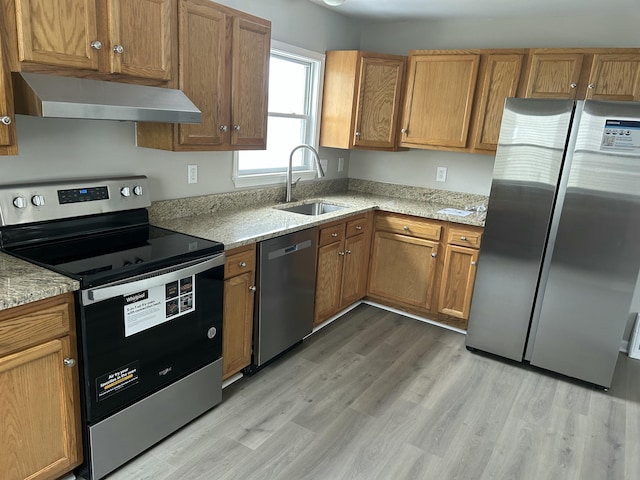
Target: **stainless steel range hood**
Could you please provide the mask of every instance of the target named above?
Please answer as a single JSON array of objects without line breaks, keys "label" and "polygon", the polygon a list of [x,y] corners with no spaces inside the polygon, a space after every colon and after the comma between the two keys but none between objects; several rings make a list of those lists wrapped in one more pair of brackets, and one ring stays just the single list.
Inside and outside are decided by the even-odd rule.
[{"label": "stainless steel range hood", "polygon": [[181,90],[137,85],[115,82],[21,72],[14,74],[13,78],[16,113],[51,118],[65,118],[176,123],[201,123],[201,112]]}]

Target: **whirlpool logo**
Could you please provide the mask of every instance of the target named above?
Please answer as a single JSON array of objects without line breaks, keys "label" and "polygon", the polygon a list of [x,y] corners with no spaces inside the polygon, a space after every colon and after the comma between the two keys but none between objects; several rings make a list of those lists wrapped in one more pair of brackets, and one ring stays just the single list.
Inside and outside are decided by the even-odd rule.
[{"label": "whirlpool logo", "polygon": [[164,369],[158,372],[158,373],[160,376],[164,376],[171,372],[172,371],[172,367],[168,367]]},{"label": "whirlpool logo", "polygon": [[125,296],[125,303],[128,304],[134,303],[148,298],[148,290],[147,290],[133,294]]}]

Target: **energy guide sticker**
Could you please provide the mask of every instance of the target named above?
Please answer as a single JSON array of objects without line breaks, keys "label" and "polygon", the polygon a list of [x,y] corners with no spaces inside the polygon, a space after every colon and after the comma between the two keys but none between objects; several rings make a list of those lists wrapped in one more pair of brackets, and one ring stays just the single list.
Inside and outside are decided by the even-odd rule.
[{"label": "energy guide sticker", "polygon": [[99,401],[103,400],[127,387],[137,384],[139,380],[139,363],[136,361],[109,373],[101,376],[96,379],[97,400]]},{"label": "energy guide sticker", "polygon": [[640,152],[640,121],[624,120],[606,119],[600,148],[605,151],[628,152]]},{"label": "energy guide sticker", "polygon": [[124,310],[124,321],[125,337],[130,336],[156,326],[173,319],[195,311],[195,274],[155,287],[123,296]]}]

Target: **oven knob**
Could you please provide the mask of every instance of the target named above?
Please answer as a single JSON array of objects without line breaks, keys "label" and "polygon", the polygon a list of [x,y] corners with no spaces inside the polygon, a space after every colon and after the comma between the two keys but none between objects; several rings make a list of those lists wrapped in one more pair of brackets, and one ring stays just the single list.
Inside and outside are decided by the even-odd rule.
[{"label": "oven knob", "polygon": [[216,336],[217,332],[217,331],[216,327],[212,327],[208,330],[207,335],[208,339],[212,339]]},{"label": "oven knob", "polygon": [[34,195],[33,197],[32,195],[31,201],[34,206],[42,206],[45,204],[45,200],[43,195]]},{"label": "oven knob", "polygon": [[137,186],[134,186],[133,191],[134,195],[139,196],[141,196],[143,193],[143,187],[139,185],[135,185]]},{"label": "oven knob", "polygon": [[20,196],[16,196],[18,197],[14,197],[13,202],[14,206],[21,209],[27,207],[27,201],[24,197]]},{"label": "oven knob", "polygon": [[126,259],[123,263],[123,266],[128,266],[132,265],[132,262],[127,260]]},{"label": "oven knob", "polygon": [[130,187],[126,186],[124,187],[122,187],[120,191],[121,195],[125,197],[129,197],[131,195],[131,191]]}]

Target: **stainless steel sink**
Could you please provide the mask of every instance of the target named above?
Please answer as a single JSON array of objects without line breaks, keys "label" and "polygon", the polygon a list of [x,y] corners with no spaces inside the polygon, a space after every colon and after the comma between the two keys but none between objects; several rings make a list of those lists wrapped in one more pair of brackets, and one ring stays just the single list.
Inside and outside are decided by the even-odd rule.
[{"label": "stainless steel sink", "polygon": [[324,214],[343,209],[348,207],[338,205],[321,202],[314,202],[312,203],[302,204],[284,208],[280,207],[276,207],[277,209],[289,212],[312,216]]}]

